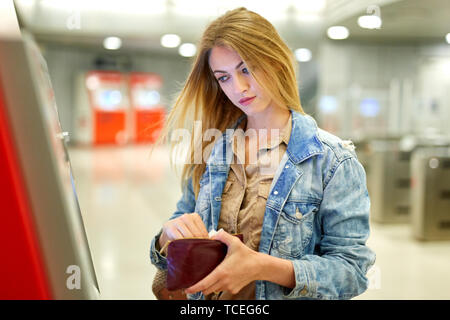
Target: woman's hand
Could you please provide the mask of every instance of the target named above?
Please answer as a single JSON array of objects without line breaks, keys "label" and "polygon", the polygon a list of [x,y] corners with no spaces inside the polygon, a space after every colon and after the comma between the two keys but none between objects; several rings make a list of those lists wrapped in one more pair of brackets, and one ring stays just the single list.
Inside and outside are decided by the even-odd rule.
[{"label": "woman's hand", "polygon": [[163,248],[167,241],[183,238],[201,237],[205,238],[209,237],[207,230],[199,214],[195,213],[186,213],[177,218],[167,221],[163,226],[163,230],[161,235],[159,241],[160,248]]},{"label": "woman's hand", "polygon": [[233,236],[222,230],[212,238],[216,240],[219,240],[228,246],[227,254],[224,260],[207,276],[189,288],[184,291],[188,294],[202,291],[205,296],[213,292],[227,291],[233,294],[238,293],[244,286],[260,277],[260,262],[260,254],[252,250],[243,244],[237,237]]}]

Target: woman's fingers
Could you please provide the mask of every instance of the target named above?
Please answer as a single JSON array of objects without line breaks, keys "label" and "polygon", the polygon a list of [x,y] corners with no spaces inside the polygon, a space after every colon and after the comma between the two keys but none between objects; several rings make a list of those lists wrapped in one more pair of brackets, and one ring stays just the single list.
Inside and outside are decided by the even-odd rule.
[{"label": "woman's fingers", "polygon": [[177,225],[172,225],[168,227],[167,227],[165,231],[166,235],[167,233],[168,240],[171,240],[183,238],[183,234],[180,232],[176,226]]},{"label": "woman's fingers", "polygon": [[192,217],[196,230],[196,234],[200,237],[208,237],[208,232],[200,216],[196,213],[191,213]]},{"label": "woman's fingers", "polygon": [[179,227],[183,229],[184,230],[183,234],[187,237],[208,237],[208,233],[204,224],[200,217],[197,213],[193,213],[191,214],[184,214],[184,215],[180,217],[180,221]]},{"label": "woman's fingers", "polygon": [[185,290],[185,292],[189,294],[202,291],[205,295],[209,294],[215,290],[219,291],[220,286],[221,288],[220,282],[221,278],[217,276],[217,271],[216,273],[214,269],[210,274],[203,279],[198,282]]},{"label": "woman's fingers", "polygon": [[223,284],[220,278],[218,281],[217,281],[212,285],[202,290],[202,291],[205,296],[210,294],[213,293],[218,293],[222,291],[224,291]]},{"label": "woman's fingers", "polygon": [[190,238],[194,237],[194,235],[191,231],[189,226],[189,222],[187,223],[181,220],[177,222],[175,226],[180,233],[182,234],[182,238]]},{"label": "woman's fingers", "polygon": [[208,237],[208,233],[204,224],[200,216],[196,213],[188,213],[181,216],[175,219],[168,221],[165,228],[165,231],[168,236],[169,240],[184,238],[201,237]]}]

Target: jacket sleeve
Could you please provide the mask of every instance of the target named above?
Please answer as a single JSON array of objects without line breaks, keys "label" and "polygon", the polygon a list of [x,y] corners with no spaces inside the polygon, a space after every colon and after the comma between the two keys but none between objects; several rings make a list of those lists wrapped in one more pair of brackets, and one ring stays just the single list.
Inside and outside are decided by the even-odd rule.
[{"label": "jacket sleeve", "polygon": [[366,177],[364,169],[356,158],[350,157],[337,164],[332,176],[324,189],[323,198],[318,214],[322,225],[322,238],[319,244],[319,255],[305,255],[301,259],[293,261],[296,281],[296,286],[285,294],[285,298],[301,298],[306,297],[318,299],[349,299],[364,292],[368,288],[367,270],[375,263],[375,254],[366,245],[370,230],[369,223],[370,202],[366,184]]},{"label": "jacket sleeve", "polygon": [[[170,218],[169,220],[176,218],[186,213],[190,213],[194,212],[196,203],[195,199],[195,195],[193,189],[192,178],[189,179],[183,189],[182,195],[181,199],[177,203],[176,210]],[[162,228],[156,236],[152,238],[150,249],[150,257],[151,263],[155,265],[158,268],[163,270],[167,269],[167,261],[165,257],[160,254],[156,248],[156,244],[162,232]]]}]

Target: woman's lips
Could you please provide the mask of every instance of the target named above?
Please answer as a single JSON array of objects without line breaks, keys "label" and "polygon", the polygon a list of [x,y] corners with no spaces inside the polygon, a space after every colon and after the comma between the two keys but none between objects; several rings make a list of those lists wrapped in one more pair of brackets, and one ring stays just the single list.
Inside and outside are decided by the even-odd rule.
[{"label": "woman's lips", "polygon": [[256,96],[253,97],[245,98],[240,99],[239,102],[241,105],[245,105],[246,106],[250,104],[251,102],[252,104],[252,102]]}]

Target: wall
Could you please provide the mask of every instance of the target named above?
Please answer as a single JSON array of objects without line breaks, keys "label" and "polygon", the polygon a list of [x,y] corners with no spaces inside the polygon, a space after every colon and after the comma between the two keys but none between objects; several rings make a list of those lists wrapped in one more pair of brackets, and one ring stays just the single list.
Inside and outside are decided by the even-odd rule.
[{"label": "wall", "polygon": [[[450,120],[450,45],[385,45],[336,42],[327,40],[321,43],[317,60],[299,64],[299,88],[303,105],[306,112],[314,116],[322,127],[345,138],[359,139],[368,136],[401,135],[407,133],[421,133],[434,130],[443,132],[450,135],[448,124]],[[169,107],[188,74],[192,60],[183,58],[177,55],[169,56],[138,52],[112,54],[101,51],[50,44],[43,44],[42,48],[47,61],[60,113],[61,124],[64,130],[69,132],[73,131],[74,83],[77,73],[95,68],[95,61],[99,56],[120,58],[119,68],[135,71],[154,72],[161,74],[165,82],[162,92],[162,102]],[[376,98],[381,106],[378,117],[363,118],[360,114],[360,101],[365,98]],[[334,113],[326,114],[318,108],[321,96],[332,96],[336,98],[338,108]],[[333,126],[327,129],[327,119]]]},{"label": "wall", "polygon": [[[318,117],[319,123],[326,124],[334,121],[339,124],[330,130],[339,135],[355,138],[361,138],[367,136],[402,135],[408,133],[422,133],[432,128],[450,135],[450,130],[446,124],[450,119],[450,102],[448,93],[450,88],[449,74],[450,58],[450,50],[448,46],[438,45],[390,45],[350,43],[343,43],[326,41],[320,46],[319,69],[319,97],[326,96],[336,97],[337,109],[333,112],[326,112],[318,111]],[[380,108],[378,116],[363,118],[360,114],[360,104],[363,98],[372,98],[378,100]]]},{"label": "wall", "polygon": [[73,127],[74,111],[76,99],[74,89],[76,77],[81,72],[89,70],[96,69],[95,60],[99,57],[114,58],[118,58],[118,68],[124,71],[157,72],[164,78],[164,85],[161,91],[161,99],[163,104],[169,107],[174,96],[187,76],[190,66],[190,60],[176,56],[164,56],[155,54],[135,52],[118,54],[120,53],[112,54],[101,51],[49,44],[41,44],[42,51],[47,62],[52,83],[55,93],[56,101],[58,106],[61,125],[64,131],[73,132]]}]

